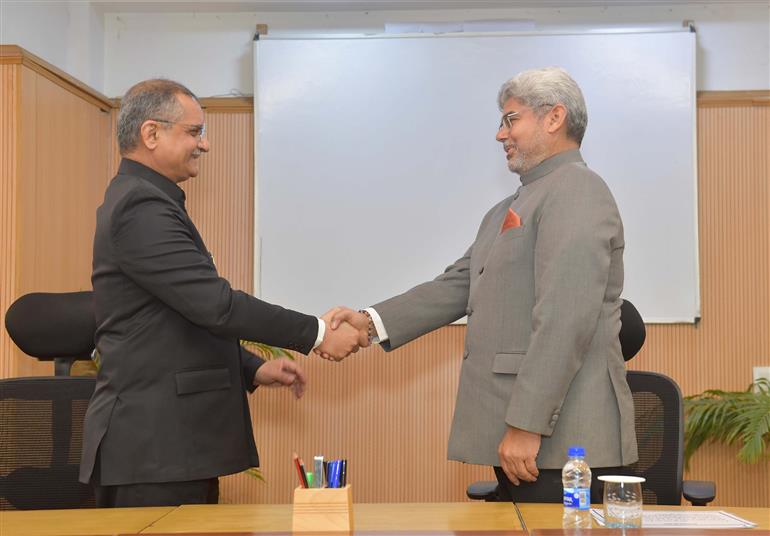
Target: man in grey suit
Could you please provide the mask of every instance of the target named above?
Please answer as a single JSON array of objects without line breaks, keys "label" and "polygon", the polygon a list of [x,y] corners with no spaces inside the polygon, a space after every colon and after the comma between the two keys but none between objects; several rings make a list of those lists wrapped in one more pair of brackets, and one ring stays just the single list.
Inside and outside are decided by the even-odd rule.
[{"label": "man in grey suit", "polygon": [[315,348],[340,358],[358,349],[359,332],[347,324],[336,330],[325,329],[332,312],[318,318],[272,305],[235,289],[217,273],[213,259],[186,210],[184,193],[178,184],[199,174],[199,157],[209,150],[203,112],[197,98],[184,86],[168,80],[146,80],[129,89],[121,103],[117,129],[122,159],[117,176],[111,181],[97,213],[92,278],[97,329],[94,341],[102,359],[95,390],[86,414],[80,480],[96,484],[98,506],[154,506],[218,502],[218,477],[259,465],[246,396],[259,385],[282,385],[291,387],[298,398],[306,385],[301,366],[288,359],[264,361],[241,347],[238,340],[247,339],[306,353]]},{"label": "man in grey suit", "polygon": [[466,315],[468,320],[464,355],[447,457],[462,462],[495,466],[502,492],[509,491],[513,500],[561,502],[561,472],[569,445],[582,444],[595,475],[615,471],[637,460],[633,400],[627,383],[619,339],[624,240],[622,223],[614,199],[604,181],[584,164],[579,149],[587,124],[585,103],[578,85],[562,68],[546,68],[522,72],[502,85],[497,99],[502,115],[496,138],[503,146],[510,171],[520,175],[521,185],[514,194],[498,203],[484,216],[475,240],[465,254],[435,279],[358,313],[348,309],[338,312],[332,323],[344,319],[363,329],[389,351]]}]

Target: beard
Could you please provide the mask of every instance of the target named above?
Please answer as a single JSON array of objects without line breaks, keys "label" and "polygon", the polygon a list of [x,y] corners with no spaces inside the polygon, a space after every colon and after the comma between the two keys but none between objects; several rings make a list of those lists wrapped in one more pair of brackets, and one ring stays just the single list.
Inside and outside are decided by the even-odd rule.
[{"label": "beard", "polygon": [[546,136],[543,130],[537,130],[529,141],[526,149],[518,145],[514,145],[516,152],[515,156],[507,162],[508,167],[510,171],[521,175],[527,172],[542,162],[546,157],[547,151]]}]

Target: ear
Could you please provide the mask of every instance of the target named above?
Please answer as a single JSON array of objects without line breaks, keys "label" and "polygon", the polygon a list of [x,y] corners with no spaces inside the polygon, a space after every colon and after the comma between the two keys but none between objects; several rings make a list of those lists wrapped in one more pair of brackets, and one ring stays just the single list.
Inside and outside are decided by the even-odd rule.
[{"label": "ear", "polygon": [[545,123],[547,132],[552,134],[555,133],[566,124],[567,112],[566,108],[562,104],[558,103],[546,114]]},{"label": "ear", "polygon": [[153,121],[147,120],[140,126],[140,136],[142,144],[149,150],[153,150],[158,146],[159,129],[158,124]]}]

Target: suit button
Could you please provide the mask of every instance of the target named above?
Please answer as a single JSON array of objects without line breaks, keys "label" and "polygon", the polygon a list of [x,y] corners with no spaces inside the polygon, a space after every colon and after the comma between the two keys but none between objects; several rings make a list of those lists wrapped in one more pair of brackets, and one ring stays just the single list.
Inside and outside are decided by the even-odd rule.
[{"label": "suit button", "polygon": [[463,353],[463,358],[464,360],[468,358],[469,354],[469,352],[466,348]]},{"label": "suit button", "polygon": [[479,272],[478,270],[479,275],[483,274],[484,270],[484,266],[482,266],[479,270]]},{"label": "suit button", "polygon": [[473,312],[473,309],[471,307],[467,307],[465,312],[467,316],[471,316]]}]

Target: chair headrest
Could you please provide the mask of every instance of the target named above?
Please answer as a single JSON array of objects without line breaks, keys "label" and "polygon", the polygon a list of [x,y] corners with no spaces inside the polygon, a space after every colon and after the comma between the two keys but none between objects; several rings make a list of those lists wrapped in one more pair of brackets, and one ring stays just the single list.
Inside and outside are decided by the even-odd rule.
[{"label": "chair headrest", "polygon": [[624,299],[621,305],[621,327],[619,335],[623,358],[627,361],[634,357],[642,347],[646,338],[646,329],[641,315],[631,302]]},{"label": "chair headrest", "polygon": [[92,291],[64,293],[31,293],[20,297],[9,307],[5,318],[6,329],[14,343],[25,353],[34,357],[46,359],[74,357],[87,358],[94,348],[94,336],[96,328]]}]

